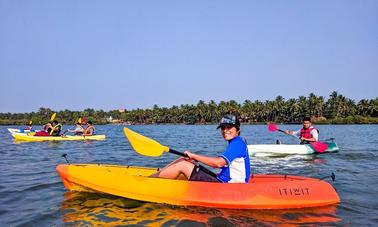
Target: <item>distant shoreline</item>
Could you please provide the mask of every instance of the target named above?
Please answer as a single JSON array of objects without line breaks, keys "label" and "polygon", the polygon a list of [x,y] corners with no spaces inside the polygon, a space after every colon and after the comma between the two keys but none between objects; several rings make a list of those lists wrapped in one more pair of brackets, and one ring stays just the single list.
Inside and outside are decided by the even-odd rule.
[{"label": "distant shoreline", "polygon": [[310,117],[315,124],[378,124],[378,97],[373,99],[362,99],[357,102],[342,95],[335,91],[330,94],[329,99],[310,93],[307,97],[303,96],[287,99],[281,96],[277,96],[274,100],[267,100],[263,101],[255,100],[246,100],[242,103],[239,103],[234,100],[216,102],[211,99],[208,103],[200,99],[196,105],[190,104],[183,104],[179,106],[165,107],[160,107],[155,105],[150,109],[135,109],[131,110],[121,109],[106,111],[87,108],[82,111],[71,111],[67,109],[60,111],[55,111],[51,109],[42,107],[37,112],[25,113],[0,113],[0,125],[24,125],[31,121],[35,124],[44,124],[51,120],[52,116],[61,123],[66,124],[73,124],[81,119],[80,122],[89,120],[98,125],[113,123],[114,124],[139,125],[162,124],[186,124],[190,125],[203,124],[215,124],[226,114],[230,113],[239,117],[242,124],[265,124],[269,122],[292,124],[301,124],[304,117]]},{"label": "distant shoreline", "polygon": [[[313,124],[320,125],[361,125],[378,124],[378,118],[356,116],[348,118],[341,118],[333,119],[318,121],[314,121]],[[125,126],[134,125],[216,125],[216,122],[202,123],[145,123],[129,122],[125,123],[119,122],[115,123],[107,122],[95,122],[96,125],[121,125]],[[20,126],[25,125],[26,120],[8,120],[0,119],[0,126],[13,126],[15,125]],[[248,123],[242,122],[241,125],[265,125],[269,122],[258,122]],[[300,122],[275,122],[278,124],[293,125],[297,125],[302,123]],[[71,122],[63,122],[63,124],[70,125],[75,123]],[[44,124],[36,124],[33,126],[41,126]]]}]

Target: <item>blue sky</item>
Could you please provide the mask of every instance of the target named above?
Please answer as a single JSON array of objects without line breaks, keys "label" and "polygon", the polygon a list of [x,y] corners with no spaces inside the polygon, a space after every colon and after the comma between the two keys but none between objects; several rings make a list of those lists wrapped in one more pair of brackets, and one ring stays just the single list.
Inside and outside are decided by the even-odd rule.
[{"label": "blue sky", "polygon": [[235,100],[241,103],[245,100],[271,100],[281,94],[285,99],[306,96],[311,92],[327,98],[333,90],[355,100],[378,97],[378,0],[352,1],[212,1],[208,0],[194,1],[102,1],[68,0],[56,1],[0,0],[0,112],[26,112],[37,111],[41,106],[57,110],[82,110],[86,108],[109,110],[123,108],[129,109],[150,108],[154,105],[169,107],[182,104],[195,104],[200,100],[208,101]]}]

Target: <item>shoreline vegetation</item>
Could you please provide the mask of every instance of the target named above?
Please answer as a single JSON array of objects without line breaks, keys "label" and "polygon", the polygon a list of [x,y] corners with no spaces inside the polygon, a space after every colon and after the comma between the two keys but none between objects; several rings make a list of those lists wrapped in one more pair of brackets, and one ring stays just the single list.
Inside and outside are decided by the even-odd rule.
[{"label": "shoreline vegetation", "polygon": [[201,99],[196,105],[183,104],[179,106],[175,105],[169,108],[155,105],[150,109],[137,109],[129,110],[123,109],[106,111],[87,108],[82,111],[72,111],[68,110],[56,111],[42,107],[37,112],[25,113],[0,113],[0,125],[25,125],[31,120],[36,125],[41,125],[46,123],[54,112],[58,113],[56,119],[63,124],[74,124],[81,116],[91,121],[95,124],[122,124],[126,125],[139,124],[216,124],[223,115],[227,113],[232,113],[239,116],[242,124],[264,124],[271,122],[290,124],[300,124],[304,116],[310,116],[315,124],[378,124],[378,97],[374,99],[362,99],[357,102],[333,91],[327,100],[322,96],[317,96],[311,92],[307,97],[303,96],[286,100],[281,96],[277,96],[274,100],[258,101],[245,100],[241,105],[233,100],[216,103],[213,99],[207,103]]}]

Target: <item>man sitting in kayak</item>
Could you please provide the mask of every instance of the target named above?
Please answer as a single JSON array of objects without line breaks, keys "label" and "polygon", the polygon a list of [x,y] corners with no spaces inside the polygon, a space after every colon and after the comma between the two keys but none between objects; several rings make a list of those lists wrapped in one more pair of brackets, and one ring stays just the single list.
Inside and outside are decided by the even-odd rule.
[{"label": "man sitting in kayak", "polygon": [[[236,116],[229,114],[222,118],[217,129],[220,129],[221,134],[228,143],[226,150],[222,154],[217,157],[212,157],[196,154],[189,151],[184,152],[189,158],[180,158],[171,163],[155,174],[151,177],[156,177],[172,179],[177,179],[182,173],[189,181],[197,181],[233,183],[248,182],[250,173],[250,163],[247,146],[244,140],[240,136],[240,123]],[[214,173],[202,166],[194,162],[195,160],[214,168],[222,168],[219,174]]]},{"label": "man sitting in kayak", "polygon": [[29,121],[23,129],[22,127],[19,131],[22,133],[26,132],[24,131],[34,132],[33,125],[32,126],[32,121]]},{"label": "man sitting in kayak", "polygon": [[75,129],[74,130],[70,129],[68,129],[68,132],[71,132],[75,134],[73,135],[83,135],[84,131],[84,129],[81,124],[80,122],[76,122],[75,127]]},{"label": "man sitting in kayak", "polygon": [[52,123],[54,123],[50,121],[49,123],[48,121],[48,123],[44,125],[42,130],[35,133],[36,134],[32,133],[29,133],[29,135],[40,136],[51,136],[50,132],[51,132],[53,128]]},{"label": "man sitting in kayak", "polygon": [[90,136],[95,134],[95,128],[92,123],[91,121],[87,121],[86,126],[87,124],[87,126],[84,131],[83,136]]},{"label": "man sitting in kayak", "polygon": [[52,127],[52,122],[49,122],[43,126],[43,131],[50,133],[49,132],[51,131]]},{"label": "man sitting in kayak", "polygon": [[286,134],[296,135],[300,137],[301,143],[299,144],[308,144],[312,142],[317,142],[318,140],[318,136],[319,132],[316,128],[312,126],[311,118],[307,117],[306,116],[303,120],[303,128],[299,130],[296,131],[286,130],[285,131]]},{"label": "man sitting in kayak", "polygon": [[52,136],[60,136],[60,133],[62,129],[62,125],[56,120],[55,119],[52,123],[51,127],[48,129],[48,133]]},{"label": "man sitting in kayak", "polygon": [[23,129],[25,130],[34,131],[33,128],[33,123],[34,122],[30,121],[29,122],[25,128]]}]

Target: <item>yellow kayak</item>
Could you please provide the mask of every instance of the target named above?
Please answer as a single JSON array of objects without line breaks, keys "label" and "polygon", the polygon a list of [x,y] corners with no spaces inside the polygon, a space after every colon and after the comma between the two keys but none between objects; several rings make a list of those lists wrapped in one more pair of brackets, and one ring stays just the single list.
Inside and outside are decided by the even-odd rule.
[{"label": "yellow kayak", "polygon": [[280,209],[314,207],[336,204],[340,202],[340,198],[334,188],[327,182],[317,179],[303,177],[299,176],[281,175],[252,175],[249,183],[229,183],[197,182],[193,181],[156,178],[148,177],[152,174],[156,173],[157,169],[153,168],[96,164],[59,164],[56,169],[60,176],[65,187],[70,190],[75,191],[99,192],[142,201],[176,205],[193,206],[199,206],[221,208],[246,209]]},{"label": "yellow kayak", "polygon": [[70,135],[60,136],[37,136],[29,135],[26,133],[12,133],[12,136],[16,139],[14,140],[25,141],[36,141],[34,142],[43,141],[65,141],[84,140],[103,140],[107,137],[105,135],[101,135],[83,136],[74,136]]}]

